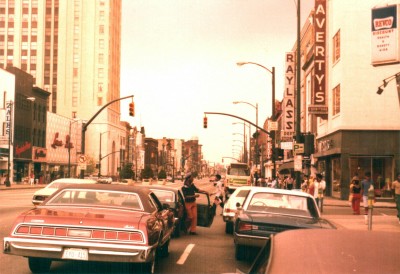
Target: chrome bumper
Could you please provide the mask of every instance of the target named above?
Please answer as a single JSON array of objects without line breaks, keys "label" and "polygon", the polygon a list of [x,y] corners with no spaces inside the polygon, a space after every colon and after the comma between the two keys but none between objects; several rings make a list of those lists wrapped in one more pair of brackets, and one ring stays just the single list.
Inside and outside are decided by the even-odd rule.
[{"label": "chrome bumper", "polygon": [[265,237],[253,236],[246,235],[235,233],[234,234],[234,243],[239,245],[250,246],[259,247],[263,247],[269,239],[269,237]]},{"label": "chrome bumper", "polygon": [[117,262],[137,262],[139,263],[150,262],[154,259],[155,253],[156,245],[150,246],[142,246],[122,244],[116,244],[85,242],[50,240],[52,239],[27,239],[21,238],[5,237],[3,243],[3,250],[4,254],[17,255],[27,257],[33,257],[46,258],[56,260],[62,260],[63,252],[65,248],[73,248],[88,249],[88,261]]}]

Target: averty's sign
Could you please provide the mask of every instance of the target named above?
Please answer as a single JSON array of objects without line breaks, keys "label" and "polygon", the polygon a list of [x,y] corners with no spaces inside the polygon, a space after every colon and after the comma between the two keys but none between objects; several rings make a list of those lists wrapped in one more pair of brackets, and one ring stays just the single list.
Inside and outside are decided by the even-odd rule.
[{"label": "averty's sign", "polygon": [[371,10],[371,59],[372,65],[380,65],[385,64],[396,63],[400,62],[399,32],[398,24],[399,16],[399,5],[390,5],[385,7],[375,8]]},{"label": "averty's sign", "polygon": [[283,101],[282,111],[283,115],[282,122],[282,126],[283,136],[290,135],[294,132],[294,109],[295,111],[294,104],[294,74],[295,70],[294,67],[295,63],[295,59],[294,52],[287,52],[285,60],[285,87]]},{"label": "averty's sign", "polygon": [[319,115],[328,115],[328,110],[326,96],[326,0],[315,0],[315,13],[314,18],[315,36],[314,59],[314,87],[312,91],[311,105],[308,108],[309,113]]}]

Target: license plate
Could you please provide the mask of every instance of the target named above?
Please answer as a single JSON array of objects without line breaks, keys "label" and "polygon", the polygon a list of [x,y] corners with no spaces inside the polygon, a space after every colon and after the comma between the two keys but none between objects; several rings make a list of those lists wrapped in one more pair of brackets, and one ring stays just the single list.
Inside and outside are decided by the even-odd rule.
[{"label": "license plate", "polygon": [[86,249],[69,248],[65,248],[62,257],[63,259],[82,260],[88,261],[88,250]]}]

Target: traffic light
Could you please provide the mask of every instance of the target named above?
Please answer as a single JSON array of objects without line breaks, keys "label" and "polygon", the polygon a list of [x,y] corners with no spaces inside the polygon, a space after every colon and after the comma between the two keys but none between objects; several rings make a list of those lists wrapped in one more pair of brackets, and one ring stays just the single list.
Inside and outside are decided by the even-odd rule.
[{"label": "traffic light", "polygon": [[279,148],[274,148],[272,152],[272,157],[274,160],[278,160],[283,159],[284,155],[284,150]]},{"label": "traffic light", "polygon": [[207,128],[207,117],[204,117],[203,120],[203,127],[206,128]]},{"label": "traffic light", "polygon": [[134,108],[134,102],[131,102],[129,105],[129,116],[133,116],[132,117],[134,116],[134,111],[135,113]]}]

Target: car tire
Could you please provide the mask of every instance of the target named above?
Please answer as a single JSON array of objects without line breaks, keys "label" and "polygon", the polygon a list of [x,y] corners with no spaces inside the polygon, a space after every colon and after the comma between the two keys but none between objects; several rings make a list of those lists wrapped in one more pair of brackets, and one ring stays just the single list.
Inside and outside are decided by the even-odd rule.
[{"label": "car tire", "polygon": [[29,268],[32,273],[48,273],[50,269],[52,261],[50,259],[42,258],[37,258],[29,257],[28,260]]},{"label": "car tire", "polygon": [[233,234],[233,223],[231,222],[226,222],[225,233],[228,234]]},{"label": "car tire", "polygon": [[235,244],[235,256],[236,260],[240,261],[244,259],[245,257],[245,247],[241,245]]},{"label": "car tire", "polygon": [[180,236],[180,228],[181,230],[180,226],[181,226],[179,222],[175,227],[174,229],[173,236],[175,238],[179,238]]},{"label": "car tire", "polygon": [[163,258],[168,256],[169,254],[169,246],[170,240],[168,240],[168,241],[163,244],[165,245],[160,246],[157,251],[157,253],[158,257],[159,257]]},{"label": "car tire", "polygon": [[140,272],[143,273],[149,274],[153,274],[155,271],[155,258],[153,258],[153,260],[151,262],[145,263],[142,264],[142,268]]}]

